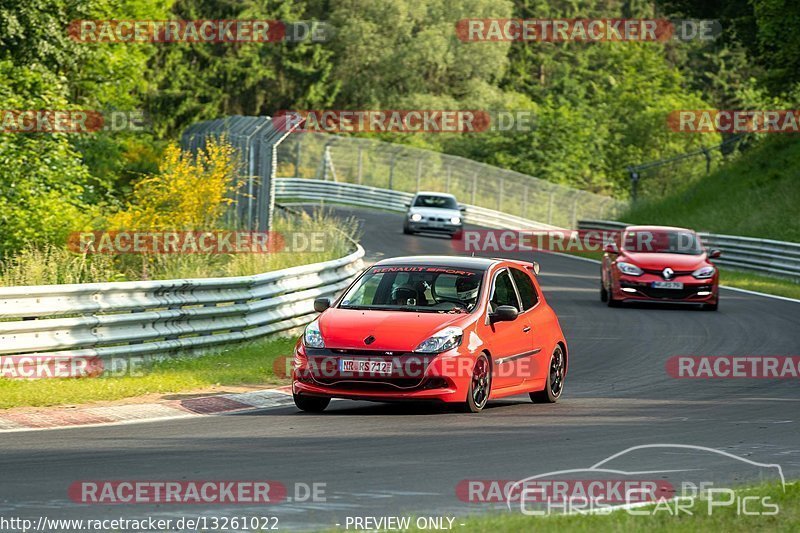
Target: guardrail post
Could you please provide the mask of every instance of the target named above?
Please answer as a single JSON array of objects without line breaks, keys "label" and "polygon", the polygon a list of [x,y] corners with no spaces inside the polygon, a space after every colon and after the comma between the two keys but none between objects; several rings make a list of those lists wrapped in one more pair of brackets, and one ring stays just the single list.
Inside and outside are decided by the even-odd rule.
[{"label": "guardrail post", "polygon": [[631,195],[632,203],[635,203],[637,201],[638,191],[638,185],[640,177],[639,173],[634,169],[629,167],[628,169],[630,173],[631,187]]}]

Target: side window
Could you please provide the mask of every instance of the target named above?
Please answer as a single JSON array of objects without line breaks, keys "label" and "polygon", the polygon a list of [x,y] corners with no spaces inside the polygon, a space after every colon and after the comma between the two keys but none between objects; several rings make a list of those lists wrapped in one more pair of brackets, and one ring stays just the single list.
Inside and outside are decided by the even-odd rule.
[{"label": "side window", "polygon": [[490,301],[490,311],[494,311],[499,305],[510,305],[519,310],[520,308],[512,282],[507,270],[503,270],[495,279],[492,297]]},{"label": "side window", "polygon": [[522,305],[524,310],[527,310],[535,306],[538,301],[538,297],[532,281],[527,273],[519,269],[511,268],[511,272],[519,293]]}]

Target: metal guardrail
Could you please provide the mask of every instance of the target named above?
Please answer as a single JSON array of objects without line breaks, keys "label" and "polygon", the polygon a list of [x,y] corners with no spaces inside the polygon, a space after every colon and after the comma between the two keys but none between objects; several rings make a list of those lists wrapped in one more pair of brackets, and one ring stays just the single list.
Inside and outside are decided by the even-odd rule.
[{"label": "metal guardrail", "polygon": [[[800,278],[800,244],[774,240],[698,232],[699,237],[707,248],[719,248],[722,252],[722,256],[713,262],[742,270],[758,272],[795,278]],[[578,229],[593,229],[616,230],[623,229],[629,225],[625,223],[605,220],[579,220]]]},{"label": "metal guardrail", "polygon": [[[350,205],[372,207],[401,212],[407,211],[405,205],[412,199],[413,194],[404,192],[348,183],[308,179],[280,178],[275,180],[275,197],[280,200],[295,199],[328,201]],[[466,205],[465,222],[492,228],[546,229],[558,229],[557,227],[470,204]]]},{"label": "metal guardrail", "polygon": [[335,295],[346,288],[363,267],[364,249],[357,245],[356,251],[343,258],[251,276],[220,278],[19,287],[0,288],[0,325],[0,355],[35,354],[42,356],[111,358],[150,355],[162,356],[167,352],[197,349],[219,344],[240,341],[289,330],[310,322],[314,318],[313,298]]},{"label": "metal guardrail", "polygon": [[580,218],[614,218],[627,207],[629,203],[610,197],[592,193],[461,157],[406,145],[344,135],[298,132],[288,136],[277,148],[278,166],[276,178],[302,178],[353,184],[409,193],[424,190],[452,193],[465,203],[514,216],[521,220],[534,219],[553,226],[574,227]]}]

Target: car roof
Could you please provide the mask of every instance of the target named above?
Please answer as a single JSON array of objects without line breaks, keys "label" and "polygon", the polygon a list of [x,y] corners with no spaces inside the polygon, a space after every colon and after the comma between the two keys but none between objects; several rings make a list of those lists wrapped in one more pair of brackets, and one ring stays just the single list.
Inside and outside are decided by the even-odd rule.
[{"label": "car roof", "polygon": [[486,270],[491,266],[500,261],[496,259],[480,257],[448,256],[409,256],[389,258],[378,261],[374,266],[407,265],[412,265],[445,267],[466,268],[480,270]]},{"label": "car roof", "polygon": [[439,192],[427,191],[417,191],[416,196],[422,195],[427,196],[432,196],[447,197],[454,198],[456,197],[452,194]]},{"label": "car roof", "polygon": [[626,231],[683,231],[690,232],[694,233],[694,230],[686,228],[671,226],[645,225],[632,225],[625,228]]}]

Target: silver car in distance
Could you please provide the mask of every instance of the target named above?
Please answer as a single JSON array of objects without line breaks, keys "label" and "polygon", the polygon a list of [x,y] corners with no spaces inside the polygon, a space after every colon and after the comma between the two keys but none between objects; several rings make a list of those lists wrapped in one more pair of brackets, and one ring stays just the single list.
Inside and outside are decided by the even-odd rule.
[{"label": "silver car in distance", "polygon": [[447,234],[454,238],[460,237],[463,226],[463,214],[465,207],[458,204],[454,195],[444,193],[420,191],[415,195],[410,203],[406,204],[408,208],[403,227],[404,234],[413,234],[419,232],[427,232]]}]

